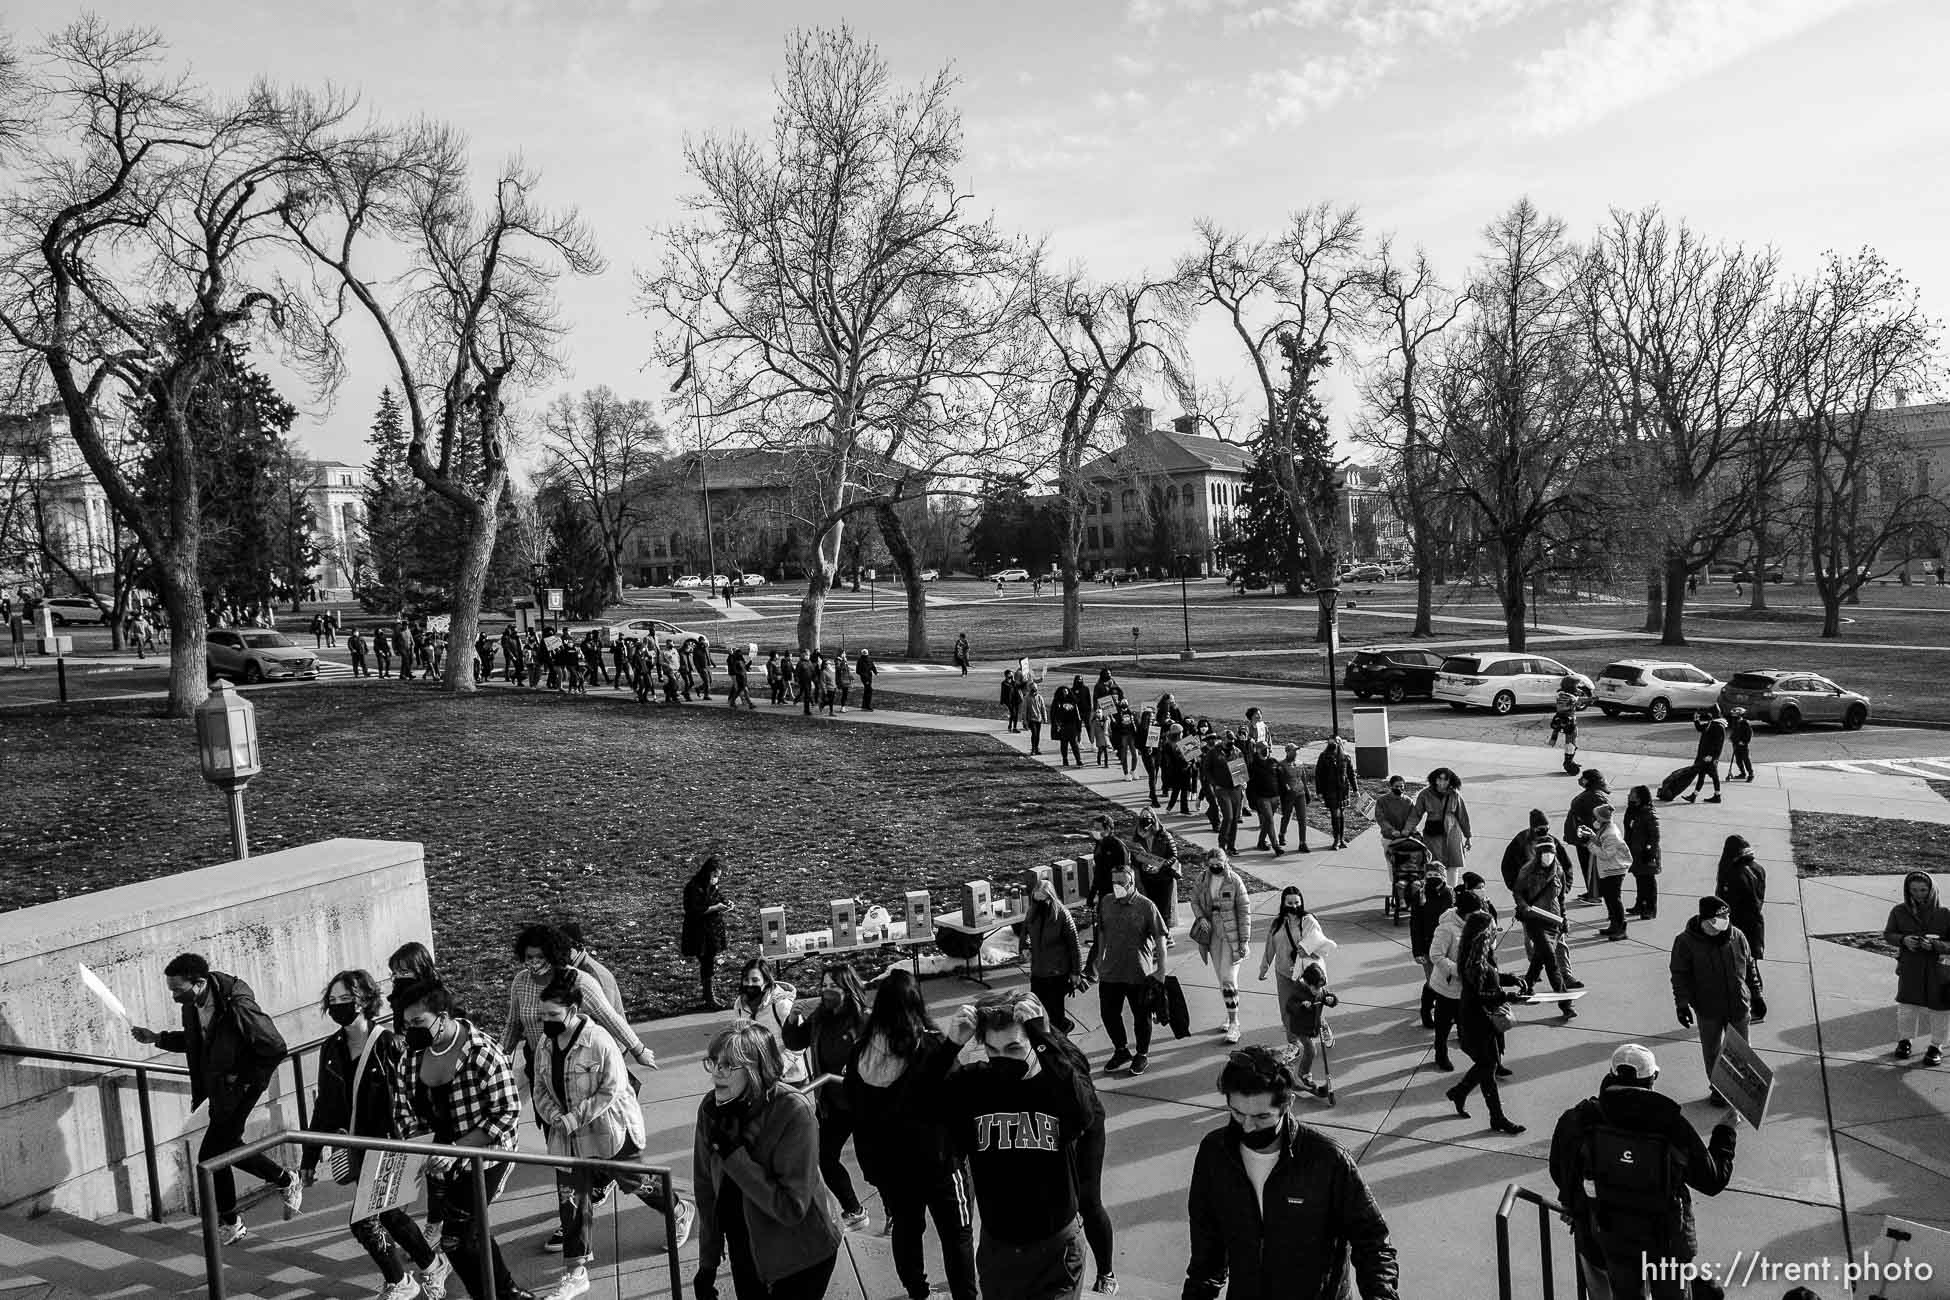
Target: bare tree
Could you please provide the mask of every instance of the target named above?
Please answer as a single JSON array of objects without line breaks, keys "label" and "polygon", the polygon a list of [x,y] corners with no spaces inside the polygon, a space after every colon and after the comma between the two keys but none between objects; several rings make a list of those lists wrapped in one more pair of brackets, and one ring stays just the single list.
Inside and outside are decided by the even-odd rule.
[{"label": "bare tree", "polygon": [[1369,417],[1364,423],[1365,440],[1384,449],[1390,460],[1391,495],[1406,524],[1417,575],[1417,603],[1413,636],[1432,636],[1432,596],[1442,495],[1435,481],[1435,454],[1427,444],[1427,407],[1431,396],[1425,362],[1441,337],[1458,320],[1467,300],[1445,290],[1423,251],[1418,250],[1405,266],[1396,259],[1391,241],[1384,239],[1376,251],[1368,287],[1384,349],[1364,378],[1363,391]]},{"label": "bare tree", "polygon": [[1094,489],[1083,473],[1094,459],[1112,451],[1119,415],[1139,401],[1144,381],[1158,377],[1188,395],[1182,337],[1192,302],[1183,275],[1100,284],[1089,281],[1080,271],[1052,275],[1032,266],[1025,278],[1034,286],[1028,309],[1042,345],[1031,371],[1039,392],[1037,421],[1054,436],[1048,468],[1058,488],[1061,531],[1059,553],[1063,601],[1062,649],[1070,652],[1082,649],[1081,550]]},{"label": "bare tree", "polygon": [[1471,507],[1488,545],[1510,650],[1523,649],[1529,586],[1546,561],[1548,544],[1573,545],[1580,531],[1593,531],[1597,456],[1603,448],[1592,418],[1594,387],[1584,356],[1577,300],[1578,251],[1567,240],[1562,220],[1543,215],[1525,197],[1485,229],[1489,250],[1470,289],[1471,309],[1466,328],[1450,341],[1438,367],[1432,406],[1437,415],[1431,468],[1444,489]]},{"label": "bare tree", "polygon": [[1614,211],[1588,251],[1580,285],[1593,373],[1606,388],[1632,468],[1629,493],[1619,502],[1652,535],[1662,596],[1657,623],[1664,645],[1684,646],[1683,613],[1688,581],[1749,525],[1761,483],[1754,478],[1748,440],[1768,416],[1765,405],[1776,390],[1766,381],[1762,330],[1777,274],[1774,254],[1713,246],[1684,223],[1670,224],[1655,206],[1633,213]]},{"label": "bare tree", "polygon": [[574,397],[562,393],[545,411],[542,423],[542,483],[560,488],[576,500],[593,524],[606,558],[610,601],[621,600],[623,548],[632,533],[647,522],[659,491],[658,475],[671,442],[649,401],[621,399],[607,386],[597,386]]},{"label": "bare tree", "polygon": [[[321,143],[305,152],[309,170],[283,209],[286,229],[337,303],[334,326],[350,311],[362,315],[378,330],[402,387],[410,432],[406,462],[416,478],[453,508],[464,525],[455,561],[450,628],[452,645],[473,645],[509,474],[509,402],[556,370],[561,334],[554,287],[563,274],[596,275],[604,265],[588,230],[574,210],[552,211],[536,199],[539,175],[515,159],[503,165],[486,197],[475,202],[466,140],[448,127],[421,124]],[[444,684],[459,693],[476,690],[474,655],[450,654]],[[402,277],[381,276],[371,266],[403,250],[410,265]]]},{"label": "bare tree", "polygon": [[[198,557],[202,526],[198,468],[200,444],[194,409],[232,336],[267,322],[276,326],[300,363],[317,356],[304,305],[269,278],[259,253],[296,162],[289,146],[335,126],[346,110],[330,100],[301,113],[261,87],[231,105],[213,105],[181,81],[158,74],[161,40],[148,30],[115,31],[88,17],[51,36],[34,90],[42,113],[26,145],[4,210],[6,258],[0,320],[12,342],[44,363],[75,443],[111,504],[152,558],[171,629],[170,715],[183,716],[205,697],[205,618]],[[162,444],[157,462],[167,480],[158,505],[146,505],[106,436],[103,407],[116,399],[150,408]]]},{"label": "bare tree", "polygon": [[1913,472],[1913,459],[1889,406],[1904,392],[1922,390],[1938,376],[1940,325],[1923,313],[1918,292],[1871,248],[1849,255],[1828,254],[1818,274],[1790,289],[1774,322],[1780,338],[1774,379],[1784,392],[1785,419],[1798,437],[1800,454],[1796,462],[1819,596],[1824,608],[1823,637],[1840,635],[1840,605],[1863,585],[1884,548],[1915,529],[1937,523],[1943,508]]},{"label": "bare tree", "polygon": [[[1198,303],[1216,306],[1244,353],[1253,377],[1253,396],[1261,410],[1262,454],[1269,459],[1289,506],[1295,529],[1311,562],[1316,585],[1330,585],[1338,567],[1337,521],[1341,516],[1342,471],[1319,413],[1315,391],[1321,371],[1334,363],[1347,337],[1363,328],[1365,269],[1361,262],[1362,225],[1356,209],[1321,203],[1296,213],[1284,235],[1253,241],[1202,221],[1198,227],[1199,248],[1187,259],[1181,271],[1197,287]],[[1327,639],[1329,618],[1322,610],[1315,639]]]},{"label": "bare tree", "polygon": [[[797,626],[798,644],[815,648],[849,519],[935,489],[942,480],[988,481],[1010,444],[1008,325],[1020,315],[1009,277],[1012,251],[989,223],[972,220],[953,176],[962,159],[962,124],[950,101],[955,79],[944,69],[912,90],[898,90],[876,48],[843,29],[796,33],[790,40],[769,144],[742,136],[710,137],[687,144],[687,168],[700,189],[685,201],[694,219],[662,233],[663,262],[643,283],[644,298],[668,321],[659,350],[699,392],[711,421],[742,441],[786,456],[811,490],[809,576]],[[906,571],[910,653],[926,652],[925,593],[917,573]]]}]

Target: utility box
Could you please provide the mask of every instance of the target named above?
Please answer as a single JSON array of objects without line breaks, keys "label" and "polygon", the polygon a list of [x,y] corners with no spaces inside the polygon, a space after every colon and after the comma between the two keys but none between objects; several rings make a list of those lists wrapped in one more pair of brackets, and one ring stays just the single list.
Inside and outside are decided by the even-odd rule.
[{"label": "utility box", "polygon": [[1354,764],[1357,776],[1375,779],[1386,779],[1390,774],[1390,746],[1387,708],[1378,706],[1357,706],[1352,710],[1355,736]]},{"label": "utility box", "polygon": [[965,882],[962,891],[962,924],[972,927],[978,925],[989,918],[991,909],[991,886],[987,879]]},{"label": "utility box", "polygon": [[910,890],[905,893],[904,938],[916,941],[933,937],[934,929],[932,914],[932,898],[927,890]]},{"label": "utility box", "polygon": [[1053,865],[1030,866],[1024,870],[1021,883],[1025,891],[1023,910],[1027,910],[1030,894],[1032,880],[1037,886],[1048,885],[1054,890],[1055,883]]},{"label": "utility box", "polygon": [[1065,905],[1075,905],[1084,901],[1078,860],[1066,858],[1054,861],[1050,866],[1053,887],[1059,901]]},{"label": "utility box", "polygon": [[788,953],[787,935],[785,929],[785,912],[783,906],[769,906],[760,909],[761,935],[761,953],[767,956],[782,956]]},{"label": "utility box", "polygon": [[39,640],[38,653],[42,656],[64,656],[73,653],[73,638],[68,635],[42,636]]},{"label": "utility box", "polygon": [[847,948],[855,946],[858,942],[857,903],[853,898],[831,900],[830,907],[832,946],[836,948]]}]

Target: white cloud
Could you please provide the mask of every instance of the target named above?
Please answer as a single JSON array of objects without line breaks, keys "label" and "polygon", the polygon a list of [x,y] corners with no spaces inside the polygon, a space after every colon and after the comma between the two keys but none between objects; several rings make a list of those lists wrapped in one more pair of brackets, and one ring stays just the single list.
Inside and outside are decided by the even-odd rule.
[{"label": "white cloud", "polygon": [[1252,74],[1247,83],[1249,93],[1265,105],[1267,122],[1282,126],[1298,124],[1319,111],[1365,91],[1379,81],[1397,61],[1393,53],[1378,49],[1357,49],[1349,53],[1308,57],[1299,66]]},{"label": "white cloud", "polygon": [[1559,45],[1515,65],[1522,79],[1516,112],[1519,129],[1546,136],[1573,130],[1729,65],[1758,50],[1795,35],[1855,5],[1860,0],[1621,0],[1604,17],[1574,28]]}]

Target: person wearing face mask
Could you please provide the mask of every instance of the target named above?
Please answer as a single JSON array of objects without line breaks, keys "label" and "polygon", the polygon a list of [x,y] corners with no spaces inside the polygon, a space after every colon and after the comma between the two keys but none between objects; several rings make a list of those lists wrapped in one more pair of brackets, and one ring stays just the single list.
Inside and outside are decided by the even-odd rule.
[{"label": "person wearing face mask", "polygon": [[1648,786],[1639,785],[1631,788],[1624,816],[1624,834],[1632,855],[1631,873],[1636,885],[1634,903],[1627,913],[1643,920],[1657,919],[1658,877],[1661,871],[1660,821]]},{"label": "person wearing face mask", "polygon": [[717,854],[706,857],[684,886],[682,928],[680,934],[680,950],[696,959],[703,1006],[706,1010],[722,1009],[713,987],[718,958],[728,945],[727,915],[731,906],[721,890],[723,866]]},{"label": "person wearing face mask", "polygon": [[511,979],[509,1006],[500,1043],[503,1054],[511,1053],[518,1042],[525,1046],[526,1070],[532,1085],[534,1060],[542,1036],[539,992],[560,972],[586,981],[584,1011],[608,1032],[634,1061],[648,1068],[657,1069],[655,1055],[641,1041],[622,1014],[604,995],[596,981],[572,967],[569,941],[558,927],[532,923],[518,932],[513,946],[516,959],[523,964]]},{"label": "person wearing face mask", "polygon": [[1335,1141],[1291,1116],[1290,1109],[1296,1083],[1290,1068],[1265,1047],[1249,1046],[1232,1052],[1217,1081],[1231,1121],[1202,1138],[1195,1158],[1188,1199],[1190,1250],[1183,1300],[1259,1300],[1298,1295],[1348,1300],[1399,1300],[1399,1265],[1384,1217],[1353,1159]]},{"label": "person wearing face mask", "polygon": [[699,1105],[693,1144],[699,1253],[692,1291],[699,1300],[718,1300],[717,1275],[721,1262],[729,1261],[736,1300],[818,1300],[826,1294],[843,1237],[838,1204],[819,1173],[818,1128],[811,1099],[784,1082],[784,1056],[778,1038],[765,1023],[741,1021],[717,1030],[708,1044],[703,1066],[713,1085]]},{"label": "person wearing face mask", "polygon": [[[797,1002],[779,1030],[784,1049],[804,1054],[810,1078],[832,1075],[843,1077],[867,1026],[866,994],[855,970],[843,962],[829,963],[821,973],[816,1005],[809,1009]],[[859,1199],[850,1174],[842,1160],[842,1152],[853,1131],[853,1119],[843,1087],[828,1085],[817,1091],[816,1113],[819,1123],[820,1167],[826,1182],[840,1202],[844,1226],[849,1231],[865,1231],[870,1219]]]},{"label": "person wearing face mask", "polygon": [[1022,874],[1029,896],[1026,916],[1020,927],[1022,950],[1027,954],[1031,991],[1039,998],[1056,1028],[1067,1034],[1073,1025],[1064,1008],[1068,994],[1081,991],[1085,981],[1082,949],[1076,923],[1067,906],[1057,899],[1046,872],[1030,869]]},{"label": "person wearing face mask", "polygon": [[1500,971],[1495,950],[1501,933],[1489,913],[1479,910],[1466,917],[1458,942],[1459,957],[1457,963],[1459,982],[1458,1028],[1462,1047],[1473,1063],[1460,1082],[1445,1092],[1460,1117],[1468,1118],[1466,1102],[1471,1090],[1480,1089],[1491,1115],[1490,1131],[1507,1135],[1520,1135],[1527,1127],[1509,1119],[1503,1110],[1497,1079],[1502,1071],[1503,1033],[1497,1022],[1497,1011],[1511,999],[1512,991]]},{"label": "person wearing face mask", "polygon": [[[407,1141],[426,1135],[438,1143],[500,1152],[516,1150],[521,1101],[512,1066],[493,1038],[455,1014],[446,988],[435,979],[394,986],[388,1000],[405,1046],[391,1081],[394,1137]],[[426,1165],[430,1202],[437,1190],[446,1211],[439,1247],[469,1295],[477,1300],[535,1300],[534,1293],[516,1284],[498,1245],[484,1223],[488,1207],[478,1202],[472,1167],[452,1157],[433,1157]],[[504,1191],[514,1165],[504,1160],[485,1163],[482,1170],[487,1200],[492,1203]],[[492,1276],[482,1277],[480,1260],[485,1244]]]},{"label": "person wearing face mask", "polygon": [[1460,791],[1461,779],[1452,769],[1442,767],[1432,770],[1427,784],[1414,800],[1415,816],[1423,822],[1421,838],[1427,844],[1432,858],[1445,864],[1445,881],[1453,887],[1459,873],[1466,868],[1466,854],[1472,847],[1469,811]]},{"label": "person wearing face mask", "polygon": [[1950,911],[1940,904],[1936,888],[1929,874],[1916,870],[1905,877],[1902,901],[1891,909],[1885,925],[1884,940],[1896,950],[1897,989],[1896,1002],[1898,1039],[1894,1054],[1898,1060],[1912,1056],[1914,1039],[1927,1036],[1930,1042],[1922,1062],[1927,1066],[1939,1065],[1950,1026],[1950,1006],[1946,1005],[1944,973],[1940,965],[1941,955],[1950,951]]},{"label": "person wearing face mask", "polygon": [[[373,1023],[383,1004],[374,979],[365,970],[346,970],[332,977],[321,998],[321,1009],[339,1030],[320,1047],[316,1096],[309,1127],[318,1132],[344,1132],[357,1136],[390,1138],[393,1131],[393,1083],[403,1048],[399,1036],[386,1026]],[[351,1234],[380,1270],[385,1283],[378,1300],[408,1300],[423,1293],[432,1300],[443,1300],[449,1267],[403,1207],[351,1224]],[[347,1148],[333,1155],[335,1182],[357,1183],[367,1153]],[[314,1184],[324,1147],[306,1146],[299,1173],[306,1186]]]},{"label": "person wearing face mask", "polygon": [[1430,950],[1440,919],[1454,907],[1454,895],[1447,885],[1440,866],[1430,865],[1421,880],[1408,886],[1410,953],[1424,974],[1419,1011],[1421,1026],[1426,1029],[1434,1028],[1436,994],[1426,981],[1432,967]]},{"label": "person wearing face mask", "polygon": [[1199,949],[1201,961],[1211,965],[1219,981],[1227,1019],[1221,1029],[1224,1043],[1235,1044],[1240,1040],[1238,972],[1248,953],[1251,931],[1250,891],[1243,877],[1234,869],[1223,852],[1215,852],[1207,861],[1206,868],[1193,892],[1194,917],[1190,936]]},{"label": "person wearing face mask", "polygon": [[[1570,976],[1564,936],[1569,874],[1568,862],[1559,855],[1557,842],[1549,837],[1535,843],[1535,850],[1518,877],[1514,893],[1514,916],[1523,929],[1530,962],[1525,981],[1533,982],[1542,974],[1553,991],[1562,992],[1584,986]],[[1560,1013],[1567,1021],[1578,1015],[1572,1001],[1560,1003]]]},{"label": "person wearing face mask", "polygon": [[1088,832],[1093,842],[1090,886],[1087,901],[1098,904],[1110,891],[1111,876],[1119,867],[1129,865],[1129,855],[1127,847],[1114,831],[1110,815],[1100,813],[1093,817]]},{"label": "person wearing face mask", "polygon": [[[245,1125],[287,1051],[285,1041],[244,980],[212,968],[201,954],[183,953],[172,959],[163,970],[170,998],[180,1009],[181,1029],[159,1032],[143,1026],[131,1027],[136,1042],[187,1055],[193,1108],[208,1102],[207,1125],[197,1155],[203,1161],[243,1145]],[[236,1208],[235,1167],[279,1188],[286,1220],[296,1216],[302,1205],[303,1185],[298,1175],[262,1154],[246,1158],[216,1174],[214,1181],[221,1244],[232,1245],[250,1235]]]},{"label": "person wearing face mask", "polygon": [[[1674,940],[1670,960],[1670,976],[1678,1021],[1685,1027],[1692,1027],[1697,1019],[1703,1060],[1710,1079],[1726,1029],[1735,1029],[1744,1039],[1749,1033],[1752,998],[1760,992],[1760,977],[1743,935],[1731,925],[1727,904],[1716,896],[1699,899],[1698,913]],[[1709,1099],[1716,1105],[1726,1104],[1716,1089],[1709,1089]]]},{"label": "person wearing face mask", "polygon": [[[944,1043],[923,1059],[916,1078],[917,1102],[940,1121],[969,1166],[982,1226],[975,1261],[982,1295],[1014,1300],[1074,1300],[1080,1294],[1086,1249],[1076,1178],[1075,1148],[1094,1119],[1086,1084],[1065,1052],[1039,1053],[1027,1024],[1048,1018],[1034,995],[1004,990],[959,1008],[946,1027]],[[956,1066],[962,1046],[978,1038],[986,1059],[976,1064]]]},{"label": "person wearing face mask", "polygon": [[[1151,1031],[1150,998],[1153,978],[1162,978],[1166,933],[1156,906],[1136,892],[1132,869],[1124,863],[1111,874],[1111,894],[1097,905],[1097,925],[1086,968],[1098,981],[1100,1014],[1114,1050],[1103,1068],[1112,1072],[1128,1064],[1134,1076],[1147,1069]],[[1122,1013],[1128,1003],[1134,1024],[1136,1054],[1130,1052]]]},{"label": "person wearing face mask", "polygon": [[1178,885],[1183,877],[1175,839],[1163,826],[1155,812],[1142,808],[1137,817],[1130,853],[1136,867],[1135,880],[1140,893],[1157,907],[1166,929],[1167,947],[1171,946],[1170,930],[1177,924]]},{"label": "person wearing face mask", "polygon": [[1622,900],[1622,886],[1633,864],[1632,850],[1625,840],[1611,804],[1605,803],[1595,809],[1595,824],[1586,837],[1592,848],[1594,876],[1600,896],[1606,906],[1609,925],[1603,933],[1606,940],[1619,941],[1627,937],[1627,926]]},{"label": "person wearing face mask", "polygon": [[[775,980],[770,964],[762,958],[750,958],[741,969],[738,994],[731,1005],[733,1024],[760,1022],[776,1035],[780,1035],[796,1004],[797,990],[793,983]],[[784,1082],[797,1086],[805,1083],[812,1077],[805,1052],[782,1050]]]},{"label": "person wearing face mask", "polygon": [[[582,1008],[585,984],[562,973],[540,992],[543,1035],[532,1098],[551,1154],[633,1160],[641,1154],[645,1133],[642,1112],[618,1045]],[[641,1176],[599,1174],[586,1168],[556,1170],[559,1220],[563,1234],[563,1275],[548,1295],[548,1300],[570,1300],[589,1291],[588,1266],[594,1257],[592,1233],[596,1203],[613,1186],[636,1196],[662,1216],[662,1195],[651,1193]],[[680,1199],[675,1207],[675,1250],[688,1240],[694,1216],[693,1207]]]}]

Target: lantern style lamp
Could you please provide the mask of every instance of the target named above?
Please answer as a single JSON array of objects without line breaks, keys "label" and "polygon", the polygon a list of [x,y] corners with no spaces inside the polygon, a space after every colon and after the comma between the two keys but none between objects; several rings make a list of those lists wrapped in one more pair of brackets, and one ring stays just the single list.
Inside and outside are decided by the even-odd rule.
[{"label": "lantern style lamp", "polygon": [[226,792],[235,857],[240,860],[250,857],[242,795],[250,779],[261,771],[253,705],[227,682],[219,680],[195,713],[200,767],[205,780]]}]

